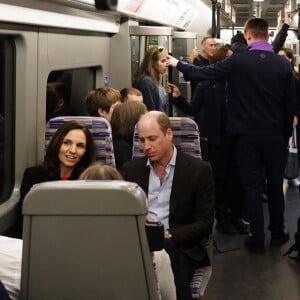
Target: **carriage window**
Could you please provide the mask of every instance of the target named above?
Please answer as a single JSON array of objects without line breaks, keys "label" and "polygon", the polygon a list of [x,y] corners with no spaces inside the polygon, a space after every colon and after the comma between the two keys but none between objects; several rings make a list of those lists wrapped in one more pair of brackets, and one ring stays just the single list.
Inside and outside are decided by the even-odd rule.
[{"label": "carriage window", "polygon": [[46,118],[47,122],[51,118],[60,116],[83,115],[88,115],[86,108],[84,99],[89,91],[96,88],[95,85],[95,81],[97,68],[83,68],[77,69],[55,71],[51,72],[48,77],[47,86],[46,109]]},{"label": "carriage window", "polygon": [[6,37],[0,37],[0,203],[1,203],[8,199],[12,191],[14,184],[14,120],[15,100],[14,96],[15,74],[15,49],[13,41]]}]

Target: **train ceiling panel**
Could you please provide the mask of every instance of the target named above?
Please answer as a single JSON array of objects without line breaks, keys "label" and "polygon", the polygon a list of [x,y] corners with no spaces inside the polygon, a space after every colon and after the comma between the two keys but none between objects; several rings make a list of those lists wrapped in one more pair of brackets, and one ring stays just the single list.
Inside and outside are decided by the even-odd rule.
[{"label": "train ceiling panel", "polygon": [[[257,1],[237,0],[231,0],[232,7],[234,8],[236,16],[236,26],[238,27],[243,26],[245,22],[249,17],[253,16],[257,16],[266,19],[271,27],[276,27],[279,13],[284,11],[287,0],[266,0],[258,2]],[[296,7],[296,1],[290,1],[292,10]],[[295,2],[293,6],[293,2]]]}]

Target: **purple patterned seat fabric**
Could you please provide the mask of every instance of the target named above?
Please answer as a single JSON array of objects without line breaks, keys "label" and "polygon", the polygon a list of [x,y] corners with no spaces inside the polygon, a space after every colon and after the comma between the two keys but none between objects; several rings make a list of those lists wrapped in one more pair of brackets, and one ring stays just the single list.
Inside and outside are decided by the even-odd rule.
[{"label": "purple patterned seat fabric", "polygon": [[115,160],[112,139],[112,135],[111,128],[109,122],[105,119],[101,117],[75,116],[63,116],[61,117],[57,117],[49,120],[46,126],[45,139],[45,149],[46,149],[52,137],[56,131],[58,127],[67,121],[74,120],[84,123],[88,128],[91,132],[96,145],[96,159],[102,162],[115,168]]}]

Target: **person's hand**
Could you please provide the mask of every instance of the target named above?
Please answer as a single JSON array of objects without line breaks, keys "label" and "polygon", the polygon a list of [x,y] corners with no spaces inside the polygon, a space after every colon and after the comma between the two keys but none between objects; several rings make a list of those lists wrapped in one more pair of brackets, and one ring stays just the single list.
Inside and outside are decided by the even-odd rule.
[{"label": "person's hand", "polygon": [[170,231],[166,230],[165,231],[164,237],[167,239],[173,238],[172,237],[172,235],[168,232]]},{"label": "person's hand", "polygon": [[199,51],[196,47],[194,48],[193,48],[187,60],[188,60],[189,63],[194,63],[194,59],[199,55]]},{"label": "person's hand", "polygon": [[285,14],[284,23],[290,26],[291,23],[294,15],[295,15],[295,12],[286,12]]},{"label": "person's hand", "polygon": [[181,94],[181,93],[178,87],[175,85],[168,82],[167,81],[166,91],[167,93],[172,95],[173,98],[178,98]]},{"label": "person's hand", "polygon": [[147,218],[146,216],[147,221],[152,222],[156,221],[155,220],[152,216],[148,215],[147,214]]},{"label": "person's hand", "polygon": [[179,60],[174,57],[170,55],[167,56],[168,60],[169,66],[176,67]]},{"label": "person's hand", "polygon": [[296,10],[292,12],[291,11],[287,12],[285,12],[285,14],[284,18],[281,18],[280,15],[278,19],[277,30],[280,30],[281,29],[283,24],[287,24],[289,27],[291,23],[294,15],[295,15],[297,11]]},{"label": "person's hand", "polygon": [[293,127],[296,127],[298,123],[298,117],[296,116],[294,116],[293,123]]}]

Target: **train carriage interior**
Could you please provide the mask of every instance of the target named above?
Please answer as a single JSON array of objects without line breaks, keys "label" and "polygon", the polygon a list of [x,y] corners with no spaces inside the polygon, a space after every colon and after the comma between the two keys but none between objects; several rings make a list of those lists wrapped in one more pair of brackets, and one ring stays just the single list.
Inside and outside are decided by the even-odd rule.
[{"label": "train carriage interior", "polygon": [[[50,89],[57,84],[62,87],[66,106],[62,116],[89,117],[85,102],[88,92],[100,87],[111,87],[118,90],[136,84],[139,66],[147,50],[152,46],[162,47],[175,57],[186,61],[194,47],[200,49],[203,37],[210,36],[215,38],[218,46],[229,44],[232,36],[243,31],[244,24],[251,17],[263,18],[269,22],[269,42],[273,41],[287,12],[292,12],[293,16],[284,46],[292,49],[297,71],[300,64],[300,0],[263,0],[259,1],[227,0],[29,0],[0,0],[0,282],[6,283],[8,276],[1,271],[1,252],[9,243],[4,237],[15,238],[15,228],[20,192],[20,187],[25,169],[42,162],[45,152],[45,136],[48,120],[57,117],[50,103]],[[300,209],[299,188],[292,185],[285,178],[283,186],[285,198],[285,216],[286,228],[290,234],[290,240],[280,247],[269,248],[262,256],[248,252],[244,247],[244,235],[225,235],[214,229],[212,236],[213,256],[210,276],[204,291],[196,295],[194,299],[211,300],[269,299],[273,300],[300,299],[300,261],[283,255],[294,243]],[[24,244],[27,261],[23,265],[21,286],[21,275],[20,240],[16,244],[19,260],[17,282],[17,287],[9,288],[11,300],[19,299],[38,300],[43,286],[50,287],[41,281],[48,278],[29,272],[32,266],[35,273],[47,258],[45,253],[30,265],[29,255],[38,255],[39,248],[46,252],[47,234],[55,234],[45,225],[45,235],[35,227],[41,219],[28,209],[26,217],[26,240]],[[139,257],[136,261],[139,274],[134,278],[142,286],[137,290],[138,300],[159,299],[154,290],[155,273],[148,269],[152,259],[144,255],[149,250],[144,233],[140,233],[145,216],[144,211],[138,213],[131,230],[139,237],[128,246],[124,238],[118,246],[120,256],[125,260],[134,258],[133,252]],[[120,286],[118,281],[108,287],[101,298],[95,288],[97,280],[77,298],[67,292],[72,289],[70,280],[63,293],[64,297],[55,294],[56,299],[136,299],[129,286],[121,285],[129,293],[114,295],[107,291]],[[169,68],[163,79],[164,84],[168,81],[176,84],[187,99],[191,98],[191,85],[176,68]],[[110,279],[114,279],[113,272],[117,273],[117,281],[130,274],[130,262],[126,261],[126,272],[114,264]],[[167,114],[172,118],[189,117],[169,101]],[[78,193],[95,196],[95,185],[81,182]],[[170,291],[162,286],[161,300],[176,300],[175,291]],[[111,197],[118,193],[119,186],[128,189],[133,198],[137,196],[125,183],[112,187]],[[75,233],[68,241],[68,251],[72,251],[73,243],[82,243]],[[60,243],[55,250],[63,250],[63,232],[57,237]],[[265,219],[266,243],[270,243],[270,234],[267,228],[269,220]],[[108,268],[111,258],[106,247],[107,262],[97,262]],[[95,275],[99,270],[94,269],[91,258],[88,263]],[[266,218],[268,214],[268,204],[264,202],[263,207]],[[130,281],[134,276],[127,279],[133,290],[137,283]],[[36,214],[47,215],[46,206]],[[36,288],[32,297],[27,296],[31,287]],[[82,255],[88,255],[88,250],[82,246]],[[126,251],[133,251],[130,255],[121,249],[126,244]],[[97,208],[96,199],[90,199],[93,205]],[[70,235],[70,224],[64,224],[68,231]],[[91,238],[100,243],[96,234]],[[124,216],[119,221],[128,224]],[[81,255],[79,249],[72,256]],[[113,235],[118,235],[115,225]],[[32,241],[33,253],[29,250]],[[91,242],[86,235],[84,240]],[[119,229],[122,236],[122,224]],[[85,265],[85,273],[89,271]],[[66,276],[72,276],[70,271]],[[20,286],[25,290],[20,292]]]}]

